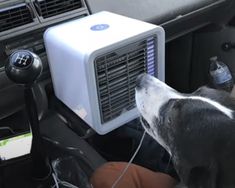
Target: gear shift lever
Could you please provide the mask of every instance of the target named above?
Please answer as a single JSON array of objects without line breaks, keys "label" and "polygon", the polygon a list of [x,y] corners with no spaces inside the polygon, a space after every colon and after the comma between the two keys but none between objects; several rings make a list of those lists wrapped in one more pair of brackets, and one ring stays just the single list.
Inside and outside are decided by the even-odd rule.
[{"label": "gear shift lever", "polygon": [[9,61],[5,68],[7,76],[13,81],[18,84],[23,84],[27,86],[31,87],[41,73],[42,71],[42,63],[39,57],[35,54],[29,51],[23,50],[19,50],[10,55]]},{"label": "gear shift lever", "polygon": [[29,120],[31,127],[33,137],[32,142],[31,154],[33,162],[34,167],[33,176],[38,179],[42,179],[46,177],[50,174],[50,167],[48,164],[44,155],[41,136],[40,134],[40,130],[37,110],[36,105],[34,92],[33,87],[37,78],[38,78],[41,73],[43,68],[42,63],[39,57],[35,54],[29,51],[25,50],[18,50],[11,55],[8,62],[5,66],[5,70],[8,77],[14,82],[18,84],[22,84],[25,88],[24,92],[25,98],[26,108]]}]

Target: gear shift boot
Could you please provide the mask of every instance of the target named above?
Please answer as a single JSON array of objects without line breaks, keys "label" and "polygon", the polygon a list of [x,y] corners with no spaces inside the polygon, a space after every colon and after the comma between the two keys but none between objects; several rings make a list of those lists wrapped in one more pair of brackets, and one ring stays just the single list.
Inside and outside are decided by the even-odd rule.
[{"label": "gear shift boot", "polygon": [[10,57],[8,62],[5,66],[5,70],[7,75],[11,80],[17,84],[21,84],[24,88],[24,92],[26,108],[27,113],[32,132],[33,138],[32,143],[31,154],[33,162],[34,167],[33,168],[33,177],[39,180],[39,179],[43,180],[49,176],[51,172],[51,168],[49,164],[43,148],[43,144],[42,139],[40,134],[40,130],[37,110],[35,96],[34,92],[33,87],[37,79],[40,75],[43,69],[41,60],[37,55],[29,51],[25,50],[18,50],[13,53]]}]

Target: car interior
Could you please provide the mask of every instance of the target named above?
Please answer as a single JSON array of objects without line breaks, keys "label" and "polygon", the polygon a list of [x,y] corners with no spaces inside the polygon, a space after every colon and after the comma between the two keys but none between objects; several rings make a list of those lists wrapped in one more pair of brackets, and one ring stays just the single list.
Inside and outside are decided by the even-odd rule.
[{"label": "car interior", "polygon": [[[55,187],[55,182],[49,176],[55,172],[58,178],[78,187],[89,187],[89,179],[92,173],[100,166],[109,161],[129,161],[135,152],[138,146],[144,131],[138,117],[135,118],[104,134],[99,134],[61,100],[56,95],[49,64],[49,60],[44,38],[46,29],[72,21],[81,20],[97,14],[102,11],[106,11],[163,27],[165,34],[165,42],[164,81],[169,85],[180,92],[187,93],[193,92],[199,87],[210,83],[208,72],[211,57],[217,56],[218,59],[227,64],[234,78],[235,72],[235,0],[144,0],[121,0],[117,1],[109,0],[0,0],[0,6],[0,187],[4,188],[23,187]],[[154,140],[150,136],[146,135],[140,149],[132,162],[149,169],[166,173],[177,178],[177,174],[172,166],[168,153]],[[25,53],[32,52],[34,61],[38,56],[42,63],[42,69],[38,72],[40,77],[33,77],[34,69],[27,72],[22,67],[21,72],[6,66],[11,63],[15,52],[20,51]],[[104,116],[102,122],[111,120]],[[83,74],[81,69],[76,71],[77,74]],[[21,138],[32,138],[29,142]],[[133,104],[128,106],[127,110],[133,108]],[[114,115],[114,119],[120,115],[120,110],[118,115]],[[128,46],[127,42],[123,42],[124,46]],[[131,101],[134,97],[134,93],[132,92]],[[101,58],[95,60],[98,64]],[[66,69],[62,69],[61,76]],[[70,187],[61,184],[61,187]],[[122,103],[126,106],[125,99]],[[61,78],[66,80],[66,76]],[[97,88],[93,88],[95,93]],[[92,88],[88,91],[93,92]]]}]

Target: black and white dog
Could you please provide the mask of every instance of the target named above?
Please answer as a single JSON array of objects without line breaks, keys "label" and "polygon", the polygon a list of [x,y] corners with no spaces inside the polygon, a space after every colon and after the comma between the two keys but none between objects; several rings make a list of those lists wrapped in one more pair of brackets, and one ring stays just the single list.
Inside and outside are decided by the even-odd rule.
[{"label": "black and white dog", "polygon": [[149,75],[144,74],[137,77],[136,94],[136,104],[142,118],[142,123],[146,131],[150,135],[168,151],[172,158],[175,167],[181,180],[182,184],[189,188],[235,188],[235,100],[230,97],[229,93],[212,89],[205,87],[200,88],[192,94],[183,94],[178,92],[164,83]]}]

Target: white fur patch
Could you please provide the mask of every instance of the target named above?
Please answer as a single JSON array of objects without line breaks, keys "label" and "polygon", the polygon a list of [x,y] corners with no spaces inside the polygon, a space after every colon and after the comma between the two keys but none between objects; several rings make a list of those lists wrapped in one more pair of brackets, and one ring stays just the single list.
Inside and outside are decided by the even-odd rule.
[{"label": "white fur patch", "polygon": [[185,97],[187,98],[195,100],[199,100],[207,103],[211,105],[224,114],[231,119],[233,119],[233,111],[230,109],[226,107],[215,101],[204,97],[196,96],[193,96],[189,97]]},{"label": "white fur patch", "polygon": [[185,95],[178,92],[161,81],[156,78],[149,75],[145,75],[146,80],[146,86],[139,90],[137,88],[135,98],[136,96],[136,101],[137,107],[140,112],[146,120],[146,121],[150,122],[154,116],[158,118],[159,116],[159,111],[161,107],[171,99],[186,99],[199,100],[206,103],[210,104],[212,106],[231,119],[233,119],[233,111],[230,109],[211,99],[199,96],[185,96]]},{"label": "white fur patch", "polygon": [[163,140],[157,132],[157,130],[154,126],[153,122],[155,117],[156,118],[160,119],[159,114],[160,108],[165,104],[171,99],[184,99],[199,100],[208,104],[215,108],[222,113],[228,117],[228,118],[233,119],[233,111],[230,109],[211,99],[199,96],[187,96],[178,92],[161,81],[156,78],[149,75],[143,75],[145,76],[141,79],[145,79],[144,80],[142,88],[137,88],[135,97],[136,99],[136,104],[139,111],[143,117],[148,123],[152,130],[148,130],[145,126],[146,131],[164,147],[168,150],[166,147],[166,145]]}]

